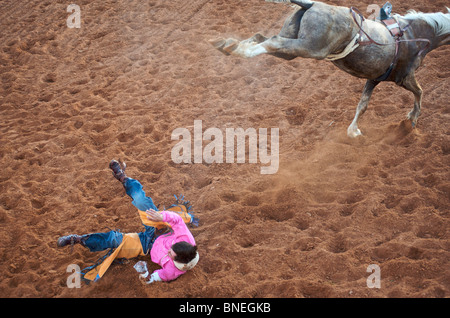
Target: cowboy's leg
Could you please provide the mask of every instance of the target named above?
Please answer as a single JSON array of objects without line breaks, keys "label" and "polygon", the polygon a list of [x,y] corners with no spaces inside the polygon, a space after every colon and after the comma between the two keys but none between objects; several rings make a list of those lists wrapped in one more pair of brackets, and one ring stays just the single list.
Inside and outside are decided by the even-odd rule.
[{"label": "cowboy's leg", "polygon": [[117,231],[110,231],[105,233],[95,233],[83,235],[81,239],[82,245],[88,248],[92,252],[96,252],[105,250],[111,248],[117,248],[122,242],[123,238],[123,234]]},{"label": "cowboy's leg", "polygon": [[111,231],[104,233],[94,233],[83,235],[79,235],[73,234],[65,236],[60,237],[57,241],[57,247],[64,247],[69,245],[80,244],[85,247],[86,247],[92,252],[102,251],[110,248],[114,248],[118,247],[121,243],[123,239],[122,233],[115,231]]},{"label": "cowboy's leg", "polygon": [[113,176],[122,183],[125,189],[127,194],[133,199],[133,203],[139,210],[144,211],[151,209],[157,210],[157,208],[154,204],[152,199],[146,196],[142,186],[138,180],[133,179],[126,176],[125,171],[126,165],[123,161],[121,165],[117,160],[112,160],[108,166],[113,170]]},{"label": "cowboy's leg", "polygon": [[151,250],[155,237],[155,227],[145,226],[146,230],[142,232],[138,233],[139,238],[143,249],[144,254],[146,254]]},{"label": "cowboy's leg", "polygon": [[153,201],[151,197],[147,197],[143,189],[143,187],[139,181],[131,178],[127,178],[123,185],[126,191],[127,195],[133,199],[132,204],[141,211],[145,211],[149,209],[158,210]]}]

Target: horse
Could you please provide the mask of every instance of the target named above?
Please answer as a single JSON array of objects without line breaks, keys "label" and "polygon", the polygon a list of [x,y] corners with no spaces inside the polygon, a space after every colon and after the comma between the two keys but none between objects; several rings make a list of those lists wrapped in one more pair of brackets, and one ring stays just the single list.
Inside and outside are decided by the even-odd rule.
[{"label": "horse", "polygon": [[263,54],[267,54],[288,60],[300,57],[321,60],[328,60],[340,69],[356,77],[367,79],[353,119],[347,130],[347,135],[354,138],[362,135],[357,122],[367,109],[374,88],[382,81],[394,82],[414,94],[414,106],[407,116],[414,129],[421,111],[422,97],[422,89],[416,79],[415,73],[428,53],[439,47],[450,43],[450,9],[447,7],[447,13],[422,13],[411,10],[404,16],[397,14],[389,15],[391,23],[384,23],[379,19],[366,19],[356,8],[331,5],[316,1],[304,0],[266,0],[266,2],[289,2],[295,5],[296,9],[285,21],[279,34],[269,38],[258,33],[246,40],[241,41],[231,38],[227,39],[221,38],[209,41],[213,46],[226,55],[234,55],[250,58]]}]

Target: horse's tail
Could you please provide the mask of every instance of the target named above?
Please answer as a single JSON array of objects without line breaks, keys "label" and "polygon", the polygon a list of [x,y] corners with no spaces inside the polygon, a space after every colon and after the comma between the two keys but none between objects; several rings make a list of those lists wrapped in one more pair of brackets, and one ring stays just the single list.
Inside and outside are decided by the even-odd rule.
[{"label": "horse's tail", "polygon": [[265,0],[266,2],[283,3],[292,3],[297,5],[305,9],[308,9],[315,3],[309,0]]}]

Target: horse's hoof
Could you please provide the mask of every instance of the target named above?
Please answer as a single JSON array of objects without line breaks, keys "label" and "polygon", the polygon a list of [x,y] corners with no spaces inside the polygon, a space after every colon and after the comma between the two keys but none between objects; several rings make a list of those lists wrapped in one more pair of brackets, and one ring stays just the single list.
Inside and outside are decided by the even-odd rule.
[{"label": "horse's hoof", "polygon": [[221,52],[227,55],[230,55],[222,49],[226,46],[226,40],[222,38],[218,39],[212,40],[209,40],[210,45],[211,44],[217,49]]},{"label": "horse's hoof", "polygon": [[237,40],[233,39],[228,39],[226,40],[222,38],[214,40],[210,40],[209,43],[211,44],[217,49],[223,53],[227,55],[229,55],[238,47],[239,43]]},{"label": "horse's hoof", "polygon": [[221,38],[217,39],[209,40],[208,42],[216,48],[219,49],[223,47],[225,45],[226,41],[225,39]]},{"label": "horse's hoof", "polygon": [[350,128],[347,132],[348,137],[353,138],[357,138],[358,136],[362,136],[362,134],[360,130],[361,129],[352,130],[354,129],[350,130]]},{"label": "horse's hoof", "polygon": [[226,41],[224,48],[223,46],[223,51],[229,54],[236,50],[239,45],[239,41],[238,41],[234,39],[229,39],[227,40]]},{"label": "horse's hoof", "polygon": [[416,124],[417,123],[409,119],[406,119],[400,122],[399,128],[402,132],[407,133],[411,132],[415,127]]},{"label": "horse's hoof", "polygon": [[250,40],[254,43],[259,44],[266,41],[267,39],[267,38],[259,33],[255,34]]}]

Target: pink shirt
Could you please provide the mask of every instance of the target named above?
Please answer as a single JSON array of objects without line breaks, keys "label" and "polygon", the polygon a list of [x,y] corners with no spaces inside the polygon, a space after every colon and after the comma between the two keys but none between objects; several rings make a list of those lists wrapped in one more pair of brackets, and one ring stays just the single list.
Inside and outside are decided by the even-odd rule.
[{"label": "pink shirt", "polygon": [[168,281],[173,280],[186,272],[187,271],[182,271],[175,267],[173,260],[167,255],[173,244],[184,241],[196,246],[194,238],[181,217],[177,213],[168,211],[162,211],[163,221],[167,222],[171,227],[174,233],[162,235],[155,240],[151,249],[150,255],[153,262],[158,264],[163,268],[155,271],[163,281]]}]

